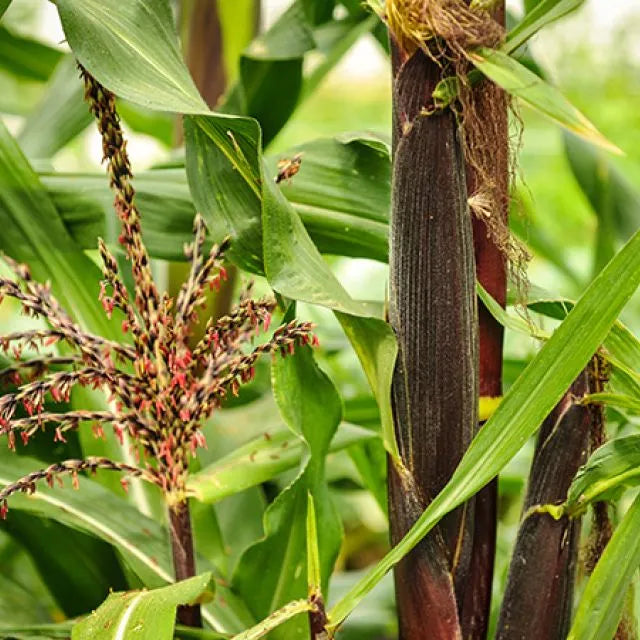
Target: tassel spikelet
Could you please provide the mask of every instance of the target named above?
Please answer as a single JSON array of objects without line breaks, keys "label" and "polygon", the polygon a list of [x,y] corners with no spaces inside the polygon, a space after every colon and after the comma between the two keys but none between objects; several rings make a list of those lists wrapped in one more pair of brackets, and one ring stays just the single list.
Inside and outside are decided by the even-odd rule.
[{"label": "tassel spikelet", "polygon": [[[17,300],[26,316],[45,320],[49,327],[0,335],[0,349],[16,361],[0,372],[0,383],[13,385],[11,390],[0,397],[0,435],[6,435],[9,447],[14,449],[17,434],[25,445],[40,430],[52,430],[54,441],[65,442],[65,433],[91,423],[95,437],[103,437],[108,426],[122,443],[127,437],[135,453],[143,453],[143,466],[137,467],[102,458],[64,461],[28,475],[0,491],[0,515],[6,516],[7,498],[15,492],[33,492],[38,481],[45,479],[51,486],[53,477],[70,474],[75,487],[79,472],[107,469],[151,482],[161,488],[169,505],[184,501],[189,459],[206,443],[200,427],[230,392],[236,396],[241,385],[253,380],[257,358],[265,354],[288,356],[298,345],[317,344],[311,323],[292,321],[277,328],[270,339],[251,350],[246,347],[262,331],[267,332],[276,303],[273,299],[252,300],[249,289],[228,315],[207,324],[203,337],[192,349],[189,344],[193,326],[198,322],[197,309],[204,304],[206,289],[217,289],[226,277],[224,259],[229,239],[203,252],[207,228],[200,214],[194,220],[194,241],[184,249],[192,268],[175,301],[159,291],[152,277],[148,252],[144,244],[130,166],[113,96],[84,69],[80,68],[88,101],[102,137],[104,158],[115,198],[114,206],[123,228],[119,239],[131,268],[135,290],[131,297],[119,273],[118,263],[103,240],[97,245],[104,268],[99,297],[106,314],[121,316],[122,333],[131,335],[130,342],[118,342],[88,333],[72,320],[51,294],[49,285],[34,281],[27,267],[4,257],[16,278],[0,280],[0,296]],[[103,391],[109,402],[109,411],[75,410],[57,413],[45,409],[45,403],[68,402],[72,389],[78,385]],[[63,355],[51,350],[58,342],[67,346]],[[21,355],[27,349],[31,355],[25,360]]]}]

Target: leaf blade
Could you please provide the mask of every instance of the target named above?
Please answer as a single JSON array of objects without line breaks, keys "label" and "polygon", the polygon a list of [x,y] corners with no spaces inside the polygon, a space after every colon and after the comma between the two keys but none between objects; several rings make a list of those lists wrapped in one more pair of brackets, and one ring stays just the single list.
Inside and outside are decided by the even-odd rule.
[{"label": "leaf blade", "polygon": [[517,97],[541,114],[596,145],[618,154],[622,153],[618,147],[606,139],[584,115],[577,109],[554,87],[547,83],[513,58],[499,50],[484,48],[478,48],[468,54],[469,59],[486,76],[511,94]]},{"label": "leaf blade", "polygon": [[330,612],[331,627],[338,625],[379,580],[426,535],[444,515],[464,502],[496,475],[521,447],[555,405],[604,339],[619,313],[640,283],[640,230],[631,239],[591,284],[567,317],[512,386],[495,412],[476,436],[447,485],[431,503],[402,541],[387,554]]},{"label": "leaf blade", "polygon": [[585,587],[567,640],[611,640],[616,630],[625,602],[625,596],[640,562],[640,496],[638,496],[613,534]]},{"label": "leaf blade", "polygon": [[72,629],[72,640],[126,640],[134,635],[141,640],[172,640],[174,631],[176,609],[178,605],[192,604],[203,596],[211,580],[211,573],[206,573],[159,589],[111,593],[102,605],[83,620],[74,625]]}]

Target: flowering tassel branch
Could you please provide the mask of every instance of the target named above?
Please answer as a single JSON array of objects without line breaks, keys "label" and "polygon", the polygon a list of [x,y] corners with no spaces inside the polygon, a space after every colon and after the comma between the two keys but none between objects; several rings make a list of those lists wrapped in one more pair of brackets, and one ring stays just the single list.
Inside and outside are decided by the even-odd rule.
[{"label": "flowering tassel branch", "polygon": [[[140,468],[101,458],[65,461],[31,474],[0,491],[1,516],[7,516],[7,498],[17,491],[34,491],[36,482],[69,472],[75,480],[80,472],[110,469],[149,481],[159,487],[167,501],[176,577],[182,579],[194,575],[195,567],[186,486],[190,458],[206,443],[200,426],[219,407],[229,392],[236,395],[241,385],[253,380],[256,360],[263,354],[288,356],[297,345],[318,344],[310,323],[293,321],[279,327],[270,338],[252,350],[247,347],[260,332],[268,332],[276,302],[272,299],[251,300],[248,289],[228,315],[207,324],[205,335],[192,350],[188,344],[194,324],[198,321],[196,310],[205,302],[205,289],[217,289],[227,276],[223,260],[230,241],[226,239],[205,253],[206,226],[200,214],[194,219],[194,241],[184,249],[192,268],[175,301],[166,294],[161,294],[153,280],[148,253],[144,244],[129,161],[113,95],[81,67],[87,101],[98,125],[111,186],[115,193],[114,207],[122,226],[119,241],[131,266],[134,286],[130,294],[119,272],[118,262],[102,239],[97,247],[104,267],[99,299],[108,317],[117,316],[122,328],[123,342],[114,341],[89,333],[75,323],[52,296],[49,285],[34,281],[28,268],[5,257],[16,279],[0,279],[0,297],[16,299],[25,315],[45,321],[49,327],[0,335],[0,349],[16,361],[0,372],[0,381],[17,387],[0,398],[0,435],[7,435],[9,448],[15,448],[17,432],[25,445],[38,430],[53,430],[53,440],[65,442],[65,433],[89,422],[96,437],[103,437],[108,425],[122,444],[127,436],[136,454],[143,454]],[[103,391],[109,403],[109,411],[75,410],[57,413],[47,405],[69,401],[71,390],[78,385]],[[179,609],[178,618],[183,624],[198,625],[200,618],[198,606]],[[66,346],[64,353],[57,353],[58,342]]]},{"label": "flowering tassel branch", "polygon": [[133,477],[139,477],[147,480],[151,479],[144,470],[125,464],[120,463],[101,457],[90,457],[83,460],[74,459],[52,464],[47,468],[35,471],[6,486],[0,492],[0,517],[5,518],[8,510],[7,498],[13,494],[19,492],[31,494],[35,492],[37,482],[45,480],[50,489],[54,484],[54,478],[62,484],[62,475],[71,475],[74,490],[79,488],[78,473],[85,471],[95,473],[98,469],[114,471],[126,474],[121,481],[126,488],[126,475]]}]

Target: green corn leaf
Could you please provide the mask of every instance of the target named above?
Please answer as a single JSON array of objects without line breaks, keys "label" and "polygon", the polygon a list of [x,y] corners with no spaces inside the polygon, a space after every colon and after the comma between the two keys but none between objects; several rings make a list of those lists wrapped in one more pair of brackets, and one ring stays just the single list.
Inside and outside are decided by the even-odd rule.
[{"label": "green corn leaf", "polygon": [[605,500],[612,494],[617,493],[624,488],[637,485],[640,480],[640,436],[633,435],[611,440],[594,452],[576,476],[569,490],[564,508],[571,513],[578,513],[584,511],[589,504],[595,501]]},{"label": "green corn leaf", "polygon": [[50,158],[91,123],[93,119],[83,98],[83,87],[76,64],[71,56],[65,56],[57,66],[39,103],[28,115],[23,124],[18,137],[18,141],[24,153],[31,158]]},{"label": "green corn leaf", "polygon": [[[114,549],[103,541],[85,533],[71,528],[54,521],[16,510],[2,525],[2,530],[10,534],[29,555],[47,588],[64,614],[70,617],[85,613],[98,606],[110,590],[127,588],[126,580]],[[36,620],[35,615],[30,621]]]},{"label": "green corn leaf", "polygon": [[[303,63],[305,54],[315,48],[312,26],[308,21],[301,0],[295,0],[267,32],[259,36],[248,46],[240,59],[240,81],[235,91],[240,95],[231,97],[240,103],[240,113],[254,117],[261,123],[265,147],[280,130],[296,108],[303,84]],[[273,107],[277,101],[278,109]]]},{"label": "green corn leaf", "polygon": [[[114,330],[97,302],[101,275],[98,269],[73,241],[64,226],[53,203],[17,144],[4,125],[0,122],[0,221],[3,231],[0,238],[0,248],[13,258],[30,266],[35,278],[41,281],[51,280],[54,293],[64,307],[69,312],[88,329],[107,337],[115,336]],[[77,286],[67,287],[68,282],[74,282]]]},{"label": "green corn leaf", "polygon": [[540,339],[548,339],[550,334],[540,329],[531,322],[528,322],[520,317],[509,314],[482,286],[479,282],[476,282],[476,289],[478,296],[492,316],[503,326],[519,333]]},{"label": "green corn leaf", "polygon": [[0,575],[0,637],[5,638],[10,636],[10,630],[5,633],[5,627],[20,627],[50,620],[51,610],[58,610],[45,585],[41,584],[35,569],[31,569],[28,557],[19,553],[20,548],[17,544],[7,543],[6,538],[2,547],[3,555],[3,571]]},{"label": "green corn leaf", "polygon": [[11,0],[0,0],[0,18],[1,18],[8,8],[11,2]]},{"label": "green corn leaf", "polygon": [[[268,171],[273,174],[280,159],[303,153],[302,167],[294,179],[280,183],[281,190],[300,218],[314,243],[322,253],[365,258],[386,262],[388,255],[388,223],[390,188],[390,158],[387,143],[355,132],[334,138],[318,139],[266,159]],[[177,261],[184,260],[182,245],[190,240],[192,221],[196,211],[183,168],[170,167],[136,173],[135,184],[138,204],[142,212],[145,240],[152,256]],[[104,177],[90,174],[72,174],[41,172],[40,177],[59,211],[69,232],[77,243],[86,250],[94,248],[98,234],[115,243],[117,235],[116,225],[112,223],[112,199]],[[572,279],[577,278],[555,254],[555,248],[537,233],[536,227],[520,225],[513,229],[521,237],[531,240],[536,253],[549,260]],[[234,211],[224,201],[219,203],[211,198],[210,222],[218,240],[231,230]],[[244,228],[235,232],[244,238],[248,235],[255,216],[250,208]],[[250,258],[241,256],[240,261],[252,262]],[[228,216],[229,224],[221,222]],[[200,199],[201,206],[209,201]],[[229,199],[235,202],[232,192]]]},{"label": "green corn leaf", "polygon": [[[286,152],[287,158],[298,152],[303,152],[303,164],[299,173],[291,183],[281,182],[282,190],[303,222],[314,242],[321,252],[386,261],[388,250],[388,214],[390,189],[389,152],[386,144],[373,145],[364,137],[350,135],[332,139],[319,139]],[[146,244],[152,256],[172,260],[184,260],[183,244],[189,241],[195,209],[184,170],[180,168],[162,168],[137,173],[135,178],[136,198],[141,211]],[[112,198],[103,175],[54,173],[42,172],[40,176],[75,242],[85,249],[95,248],[98,235],[114,243],[118,234],[113,219]],[[220,222],[221,213],[233,220],[234,208],[216,202],[211,205],[210,221],[218,240],[232,229],[232,225]],[[267,157],[267,166],[273,173],[280,156]]]},{"label": "green corn leaf", "polygon": [[274,289],[286,297],[324,306],[343,313],[360,317],[378,317],[379,310],[371,303],[353,300],[344,289],[321,256],[300,219],[277,186],[268,177],[265,185],[262,217],[265,267],[267,278]]},{"label": "green corn leaf", "polygon": [[388,227],[390,200],[390,150],[384,141],[358,134],[346,134],[332,139],[318,139],[289,150],[285,156],[267,158],[268,171],[274,175],[277,170],[276,161],[282,157],[291,157],[297,153],[302,153],[302,163],[299,173],[289,182],[285,180],[281,185],[282,192],[298,214],[320,252],[357,257],[366,257],[386,262],[388,255]]},{"label": "green corn leaf", "polygon": [[396,440],[389,396],[393,373],[393,367],[397,354],[397,344],[394,332],[389,325],[374,318],[364,318],[342,313],[336,312],[336,316],[351,343],[362,366],[379,408],[382,434],[382,440],[386,450],[394,459],[399,460],[400,456]]},{"label": "green corn leaf", "polygon": [[4,638],[9,638],[19,640],[32,640],[35,638],[43,638],[48,640],[60,638],[66,640],[70,638],[72,622],[66,621],[62,623],[13,625],[5,623],[0,626],[0,636]]},{"label": "green corn leaf", "polygon": [[378,16],[361,13],[342,19],[330,21],[313,29],[313,37],[316,44],[315,59],[315,64],[303,78],[303,82],[300,101],[310,96],[315,90],[328,73],[361,36],[373,30],[379,22]]},{"label": "green corn leaf", "polygon": [[[36,638],[56,639],[58,638],[66,640],[70,639],[72,627],[76,623],[73,621],[65,621],[60,623],[20,625],[4,625],[0,626],[0,637],[10,637],[17,640],[32,640]],[[230,636],[226,634],[220,634],[207,630],[190,627],[186,627],[182,625],[176,625],[176,631],[180,640],[229,640]]]},{"label": "green corn leaf", "polygon": [[[290,601],[308,596],[307,565],[306,516],[309,492],[313,497],[318,524],[318,562],[323,594],[327,591],[328,579],[340,547],[342,534],[340,519],[330,499],[324,468],[331,441],[341,419],[342,409],[340,398],[333,384],[315,363],[311,349],[305,347],[297,350],[296,356],[275,360],[272,366],[272,386],[282,417],[292,432],[303,438],[307,446],[307,452],[298,476],[276,499],[265,512],[264,521],[265,536],[243,554],[233,578],[233,583],[239,593],[243,595],[256,618],[264,618]],[[308,635],[308,619],[299,617],[277,628],[270,637],[274,640],[281,640]]]},{"label": "green corn leaf", "polygon": [[267,618],[250,629],[234,636],[231,640],[257,640],[270,632],[275,630],[292,618],[306,612],[310,611],[312,608],[311,604],[306,600],[298,600],[289,603],[271,614]]},{"label": "green corn leaf", "polygon": [[543,0],[534,6],[517,25],[509,32],[505,44],[500,48],[505,54],[509,54],[517,49],[536,33],[544,27],[581,7],[585,0]]},{"label": "green corn leaf", "polygon": [[493,415],[475,437],[449,482],[432,502],[401,542],[388,553],[330,612],[331,626],[338,625],[383,576],[431,530],[443,516],[472,496],[501,470],[536,430],[605,338],[621,310],[640,284],[640,232],[637,232],[592,283],[566,318],[512,386]]},{"label": "green corn leaf", "polygon": [[39,82],[46,82],[64,54],[60,51],[36,40],[14,34],[5,27],[0,25],[0,68],[12,75]]},{"label": "green corn leaf", "polygon": [[498,50],[479,48],[468,54],[470,60],[483,74],[507,91],[546,117],[585,139],[614,153],[622,153],[617,147],[605,138],[585,116],[579,111],[556,89],[513,58]]},{"label": "green corn leaf", "polygon": [[198,92],[183,61],[176,36],[172,12],[167,0],[135,0],[124,2],[117,0],[55,0],[68,44],[81,63],[107,87],[121,96],[144,106],[162,111],[171,111],[183,113],[207,113],[208,109]]},{"label": "green corn leaf", "polygon": [[[198,472],[190,476],[187,487],[188,493],[200,501],[208,503],[218,502],[224,498],[272,479],[280,473],[298,466],[306,455],[306,446],[303,440],[292,435],[288,429],[271,433],[268,440],[264,437],[257,438],[240,447]],[[330,445],[329,451],[334,452],[377,437],[374,431],[346,423],[342,423]]]},{"label": "green corn leaf", "polygon": [[230,257],[248,271],[262,273],[261,238],[261,198],[259,158],[259,150],[261,143],[260,128],[254,119],[215,115],[208,117],[184,117],[185,140],[187,147],[186,165],[188,178],[195,205],[203,214],[209,224],[212,235],[217,241],[229,234],[233,240]]},{"label": "green corn leaf", "polygon": [[310,11],[306,4],[307,0],[295,0],[270,28],[265,33],[258,36],[239,56],[239,80],[230,90],[220,107],[221,111],[254,117],[260,122],[265,148],[271,142],[301,103],[313,92],[322,80],[360,36],[373,28],[376,23],[364,12],[344,18],[332,19],[332,10],[327,11],[320,3],[314,1],[311,6],[315,11]]},{"label": "green corn leaf", "polygon": [[620,242],[624,242],[635,232],[640,214],[640,193],[624,176],[601,150],[573,135],[566,132],[564,138],[565,152],[572,172],[578,184],[588,199],[597,219],[598,226],[595,236],[595,246],[593,272],[594,276],[602,268],[615,252]]},{"label": "green corn leaf", "polygon": [[576,136],[566,133],[564,137],[565,152],[572,172],[580,187],[588,199],[597,216],[610,197],[611,202],[614,226],[618,239],[624,242],[636,231],[638,222],[640,218],[640,190],[627,179],[614,165],[609,158],[598,149]]},{"label": "green corn leaf", "polygon": [[320,557],[318,539],[318,535],[317,522],[314,502],[312,494],[308,491],[307,496],[306,539],[307,545],[307,582],[309,595],[321,595],[322,589]]},{"label": "green corn leaf", "polygon": [[[232,4],[228,3],[220,3],[217,7],[218,18],[220,22],[222,34],[222,43],[225,75],[227,86],[236,82],[239,71],[239,61],[243,51],[254,36],[259,6],[259,0],[238,0]],[[182,9],[185,11],[183,25],[189,24],[188,5]]]},{"label": "green corn leaf", "polygon": [[609,357],[608,359],[611,366],[609,385],[610,390],[615,393],[633,397],[634,398],[640,398],[640,374],[620,362],[616,359]]},{"label": "green corn leaf", "polygon": [[616,529],[588,581],[579,603],[567,640],[610,640],[614,637],[625,603],[626,595],[640,562],[640,496],[638,496]]},{"label": "green corn leaf", "polygon": [[211,574],[206,573],[159,589],[111,593],[104,603],[86,618],[73,626],[71,636],[72,640],[124,640],[135,637],[141,640],[171,640],[174,636],[175,618],[177,605],[200,603],[208,594],[208,590],[211,580]]},{"label": "green corn leaf", "polygon": [[595,393],[584,396],[583,401],[585,403],[594,403],[603,404],[617,408],[629,410],[633,413],[640,413],[640,396],[636,397],[628,395],[615,393]]},{"label": "green corn leaf", "polygon": [[[157,587],[173,582],[172,560],[166,530],[155,521],[142,515],[139,511],[125,500],[92,480],[82,478],[80,491],[73,491],[70,487],[63,489],[50,489],[45,486],[39,488],[33,495],[17,494],[11,497],[10,509],[40,515],[97,537],[114,546],[147,587]],[[235,632],[244,628],[253,622],[242,601],[226,587],[219,585],[214,602],[204,608],[203,617],[215,630]],[[2,447],[0,451],[0,488],[33,471],[48,466],[39,460],[17,455]]]},{"label": "green corn leaf", "polygon": [[[616,320],[602,343],[606,350],[605,355],[613,357],[615,362],[631,371],[640,371],[640,340],[621,322]],[[530,299],[527,306],[532,310],[553,318],[563,320],[573,308],[575,304],[572,300],[556,296],[537,296]]]}]

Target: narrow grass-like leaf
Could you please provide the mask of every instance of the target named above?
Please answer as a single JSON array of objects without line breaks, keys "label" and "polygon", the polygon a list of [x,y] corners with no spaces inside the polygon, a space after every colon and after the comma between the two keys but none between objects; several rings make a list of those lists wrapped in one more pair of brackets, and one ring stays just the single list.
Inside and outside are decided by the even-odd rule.
[{"label": "narrow grass-like leaf", "polygon": [[602,392],[586,395],[583,399],[583,403],[599,403],[621,409],[625,409],[635,413],[640,413],[640,397],[635,397],[623,394]]},{"label": "narrow grass-like leaf", "polygon": [[[627,326],[617,320],[613,325],[609,333],[603,342],[607,354],[614,357],[617,362],[632,371],[640,371],[640,341],[630,330]],[[544,315],[558,319],[564,319],[574,306],[574,301],[564,298],[551,296],[547,298],[540,298],[532,299],[528,304],[529,308]]]},{"label": "narrow grass-like leaf", "polygon": [[615,145],[606,139],[584,115],[579,111],[556,89],[513,58],[500,51],[486,48],[478,48],[468,54],[469,58],[482,73],[511,94],[517,97],[546,117],[595,144],[615,153],[622,153]]},{"label": "narrow grass-like leaf", "polygon": [[585,0],[542,0],[530,11],[523,18],[508,34],[505,44],[500,48],[504,53],[509,54],[517,49],[542,28],[575,10],[583,4]]},{"label": "narrow grass-like leaf", "polygon": [[401,542],[390,551],[330,612],[331,626],[338,625],[383,576],[423,538],[443,516],[461,504],[496,476],[535,431],[603,341],[621,310],[640,284],[640,233],[638,231],[591,284],[566,318],[513,385],[494,414],[475,437],[449,482],[432,502]]},{"label": "narrow grass-like leaf", "polygon": [[550,334],[520,317],[514,316],[508,313],[482,286],[479,282],[476,282],[476,288],[478,296],[494,318],[503,326],[519,333],[541,339],[548,339]]},{"label": "narrow grass-like leaf", "polygon": [[6,11],[9,6],[11,2],[11,0],[0,0],[0,19]]},{"label": "narrow grass-like leaf", "polygon": [[387,451],[394,459],[399,460],[399,452],[396,440],[391,409],[390,390],[394,364],[396,359],[398,349],[394,332],[389,325],[376,319],[363,318],[341,313],[335,313],[345,333],[351,342],[366,375],[379,408],[383,443]]},{"label": "narrow grass-like leaf", "polygon": [[297,600],[286,605],[271,614],[267,618],[250,629],[234,636],[231,640],[256,640],[266,635],[292,618],[298,615],[312,610],[312,605],[306,600]]},{"label": "narrow grass-like leaf", "polygon": [[637,484],[640,480],[640,436],[636,435],[619,438],[609,441],[593,453],[587,462],[580,470],[571,484],[564,507],[571,513],[583,511],[590,503],[607,499],[608,495],[628,486]]},{"label": "narrow grass-like leaf", "polygon": [[56,66],[64,54],[59,50],[31,38],[15,35],[4,26],[0,26],[0,68],[8,73],[31,80],[42,82],[47,81]]},{"label": "narrow grass-like leaf", "polygon": [[640,563],[640,494],[625,515],[612,536],[586,585],[578,606],[567,640],[611,640],[614,636],[624,607],[626,594]]},{"label": "narrow grass-like leaf", "polygon": [[[318,556],[323,594],[327,591],[328,582],[341,542],[341,522],[329,496],[324,467],[329,445],[341,418],[342,409],[339,395],[329,378],[316,365],[310,347],[298,348],[295,357],[274,360],[272,368],[272,386],[282,417],[293,432],[304,438],[308,448],[304,465],[294,482],[281,493],[265,512],[264,521],[265,536],[243,554],[233,578],[233,584],[245,598],[256,618],[264,617],[294,599],[308,596],[307,565],[306,516],[309,492],[313,495],[317,517],[321,525],[318,531]],[[286,640],[308,634],[309,621],[300,617],[273,631],[272,640]]]},{"label": "narrow grass-like leaf", "polygon": [[[39,103],[28,115],[23,124],[18,137],[18,141],[24,153],[33,158],[50,158],[91,123],[92,117],[86,104],[83,99],[83,89],[76,63],[71,56],[66,56],[57,66]],[[104,185],[107,181],[101,176]]]},{"label": "narrow grass-like leaf", "polygon": [[321,594],[322,590],[320,559],[318,541],[318,532],[314,501],[312,494],[308,491],[307,498],[306,538],[307,544],[307,580],[309,595]]},{"label": "narrow grass-like leaf", "polygon": [[[270,434],[269,439],[261,437],[249,442],[189,477],[187,488],[190,495],[203,502],[210,503],[217,502],[228,496],[270,480],[279,474],[300,465],[305,456],[307,447],[303,440],[295,436],[287,429]],[[329,452],[338,451],[357,443],[373,439],[378,436],[374,431],[346,423],[342,423],[330,445]]]},{"label": "narrow grass-like leaf", "polygon": [[141,640],[171,640],[174,636],[176,606],[202,602],[211,581],[211,574],[207,573],[159,589],[112,593],[103,604],[86,618],[72,627],[72,640],[126,640],[134,637]]}]

